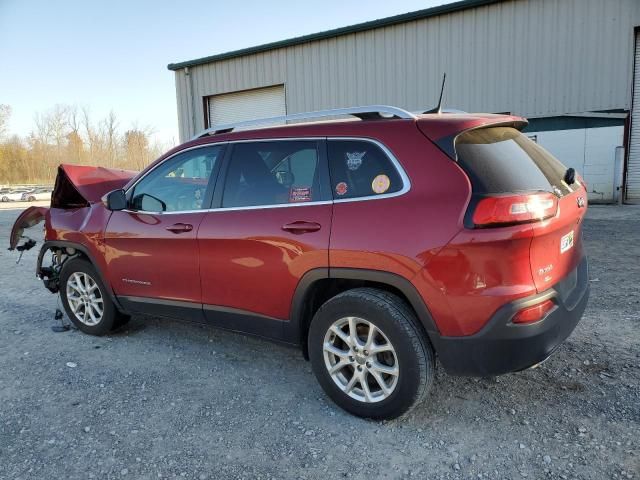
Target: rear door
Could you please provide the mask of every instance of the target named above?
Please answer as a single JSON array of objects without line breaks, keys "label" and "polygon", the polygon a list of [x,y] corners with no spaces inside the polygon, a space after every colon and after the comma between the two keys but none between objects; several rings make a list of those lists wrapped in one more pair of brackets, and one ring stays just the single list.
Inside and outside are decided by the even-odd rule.
[{"label": "rear door", "polygon": [[287,329],[293,293],[303,275],[314,268],[328,268],[328,250],[331,225],[332,206],[326,184],[328,183],[323,140],[279,140],[241,142],[231,145],[215,192],[213,209],[205,215],[198,234],[202,295],[205,315],[211,322],[230,329],[254,333],[270,337],[287,339]]},{"label": "rear door", "polygon": [[112,213],[105,232],[106,257],[110,279],[117,297],[133,311],[202,320],[199,257],[196,235],[212,195],[214,181],[224,149],[223,144],[196,148],[182,152],[165,161],[148,173],[128,191],[129,204],[128,209]]},{"label": "rear door", "polygon": [[549,192],[558,197],[558,210],[554,217],[530,224],[532,238],[530,248],[530,264],[536,289],[540,292],[547,289],[565,277],[576,268],[584,255],[582,247],[582,220],[586,212],[587,193],[578,175],[574,184],[568,185],[564,180],[567,168],[548,152],[515,129],[507,127],[489,127],[469,131],[460,135],[456,142],[456,151],[459,164],[467,173],[471,181],[474,197],[543,192]]},{"label": "rear door", "polygon": [[[407,246],[412,244],[412,240],[396,233],[406,231],[406,222],[410,217],[410,206],[399,197],[409,189],[409,180],[392,153],[381,143],[372,139],[358,138],[329,138],[327,150],[332,192],[334,201],[330,255],[330,268],[356,268],[375,269],[410,276],[407,272],[405,260],[402,255],[392,255],[388,253],[401,251],[397,245]],[[383,203],[369,200],[386,199]]]}]

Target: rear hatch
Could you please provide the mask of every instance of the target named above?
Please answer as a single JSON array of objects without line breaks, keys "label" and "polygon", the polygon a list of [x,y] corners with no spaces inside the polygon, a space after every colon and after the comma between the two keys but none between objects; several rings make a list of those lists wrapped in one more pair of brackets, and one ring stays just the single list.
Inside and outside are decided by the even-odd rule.
[{"label": "rear hatch", "polygon": [[458,164],[469,176],[472,186],[472,199],[465,220],[466,226],[470,228],[496,228],[520,224],[531,233],[530,260],[532,275],[537,291],[542,292],[563,279],[576,268],[583,256],[581,224],[586,211],[586,189],[580,177],[576,175],[573,181],[567,168],[551,154],[514,128],[501,126],[490,126],[466,131],[457,136],[455,146]]}]

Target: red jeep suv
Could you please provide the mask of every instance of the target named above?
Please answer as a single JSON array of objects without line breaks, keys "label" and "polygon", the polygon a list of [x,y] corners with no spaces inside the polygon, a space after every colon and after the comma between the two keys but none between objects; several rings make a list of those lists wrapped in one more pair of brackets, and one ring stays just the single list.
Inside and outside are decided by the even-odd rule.
[{"label": "red jeep suv", "polygon": [[287,121],[351,115],[356,118],[246,129],[258,121],[215,127],[167,153],[140,173],[66,165],[60,166],[50,209],[31,207],[15,223],[10,248],[28,249],[33,240],[17,246],[25,228],[45,219],[46,233],[36,271],[52,292],[59,292],[68,317],[81,331],[100,336],[125,323],[131,314],[151,314],[200,322],[301,346],[324,390],[339,406],[356,415],[380,419],[401,416],[425,397],[433,380],[436,355],[446,371],[458,375],[490,376],[525,369],[545,360],[578,324],[588,300],[588,270],[580,236],[586,208],[586,187],[578,175],[520,132],[527,121],[515,116],[455,113],[413,114],[395,107],[373,106],[299,114],[265,121]]}]

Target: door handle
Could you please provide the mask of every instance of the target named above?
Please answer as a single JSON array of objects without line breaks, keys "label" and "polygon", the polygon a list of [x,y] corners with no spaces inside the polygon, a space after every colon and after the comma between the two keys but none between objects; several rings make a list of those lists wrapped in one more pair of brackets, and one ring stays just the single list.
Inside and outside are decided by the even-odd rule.
[{"label": "door handle", "polygon": [[177,223],[166,228],[166,230],[170,231],[176,234],[189,232],[193,230],[193,226],[190,224],[181,223]]},{"label": "door handle", "polygon": [[321,225],[315,222],[297,221],[282,226],[282,230],[287,231],[291,233],[298,234],[313,232],[317,231],[321,229]]}]

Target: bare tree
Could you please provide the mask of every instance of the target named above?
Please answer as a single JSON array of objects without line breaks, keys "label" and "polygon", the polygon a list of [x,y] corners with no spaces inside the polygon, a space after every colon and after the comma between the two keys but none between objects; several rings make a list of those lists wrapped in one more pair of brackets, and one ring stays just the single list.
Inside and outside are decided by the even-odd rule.
[{"label": "bare tree", "polygon": [[143,169],[150,162],[148,151],[149,142],[147,134],[143,131],[134,128],[125,132],[126,161],[127,165],[137,170]]},{"label": "bare tree", "polygon": [[81,163],[83,159],[82,159],[84,147],[84,143],[81,134],[81,120],[78,111],[78,107],[74,105],[68,108],[67,121],[69,132],[66,137],[67,143],[67,154],[68,160],[74,163]]},{"label": "bare tree", "polygon": [[81,121],[85,136],[88,146],[89,150],[88,155],[88,163],[92,163],[100,146],[99,143],[99,136],[93,126],[91,120],[89,107],[82,107]]},{"label": "bare tree", "polygon": [[[89,108],[65,105],[56,105],[52,108],[34,115],[34,127],[30,135],[22,140],[16,136],[3,140],[0,135],[0,183],[14,182],[52,182],[56,174],[58,163],[78,163],[138,170],[142,169],[161,153],[163,146],[152,140],[153,129],[149,127],[141,128],[135,125],[123,134],[119,132],[117,115],[112,110],[106,117],[95,122],[91,117]],[[0,106],[0,132],[5,132],[10,109],[6,106]]]},{"label": "bare tree", "polygon": [[106,152],[107,167],[112,167],[116,166],[117,145],[118,141],[117,130],[117,119],[115,114],[112,109],[103,121]]},{"label": "bare tree", "polygon": [[0,139],[4,137],[8,130],[8,125],[12,110],[10,106],[5,104],[0,104]]}]

